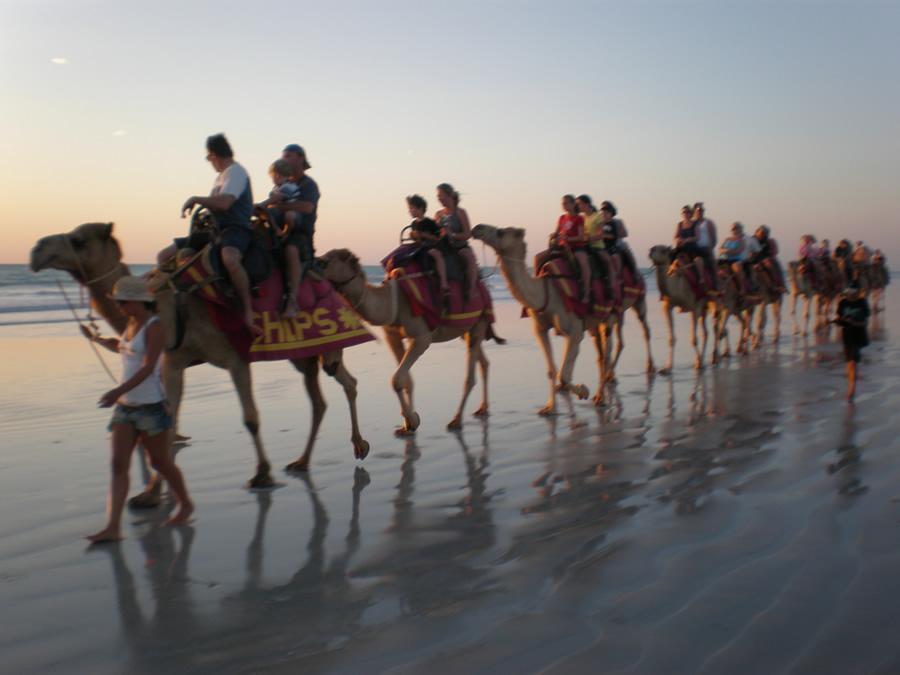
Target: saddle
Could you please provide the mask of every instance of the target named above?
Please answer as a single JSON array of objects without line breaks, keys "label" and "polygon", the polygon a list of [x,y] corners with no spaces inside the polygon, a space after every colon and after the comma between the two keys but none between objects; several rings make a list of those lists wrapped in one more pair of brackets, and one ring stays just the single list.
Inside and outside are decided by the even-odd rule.
[{"label": "saddle", "polygon": [[448,281],[463,281],[465,277],[465,262],[456,250],[448,246],[437,245],[432,247],[415,242],[408,242],[401,244],[380,261],[386,273],[390,274],[393,270],[406,267],[411,263],[416,263],[424,275],[437,278],[432,258],[427,253],[432,248],[436,248],[442,255],[444,261]]},{"label": "saddle", "polygon": [[681,253],[675,257],[670,266],[667,273],[671,276],[680,273],[683,275],[696,298],[699,300],[706,298],[715,298],[718,294],[714,289],[713,281],[705,264],[703,266],[703,272],[702,277],[698,274],[693,259],[684,253]]}]

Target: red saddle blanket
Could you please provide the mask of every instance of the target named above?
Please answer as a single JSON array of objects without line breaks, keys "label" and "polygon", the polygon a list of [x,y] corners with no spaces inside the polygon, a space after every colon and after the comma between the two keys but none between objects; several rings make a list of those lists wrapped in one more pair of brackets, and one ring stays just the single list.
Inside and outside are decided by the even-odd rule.
[{"label": "red saddle blanket", "polygon": [[700,300],[705,298],[710,301],[716,300],[721,294],[721,292],[714,290],[711,277],[708,270],[704,264],[704,268],[702,284],[693,261],[684,263],[684,260],[676,260],[674,263],[684,276],[696,299]]},{"label": "red saddle blanket", "polygon": [[544,264],[539,273],[539,277],[543,276],[551,279],[565,303],[568,310],[580,317],[591,315],[602,321],[608,318],[611,313],[619,310],[620,306],[616,306],[613,299],[608,297],[602,280],[592,279],[592,303],[582,303],[578,283],[569,261],[564,258],[555,258]]},{"label": "red saddle blanket", "polygon": [[178,288],[194,292],[205,301],[212,321],[228,338],[247,362],[306,358],[368,342],[375,339],[362,324],[358,316],[328,282],[303,278],[298,290],[297,302],[301,310],[294,319],[283,319],[280,315],[283,292],[282,273],[276,268],[268,278],[259,285],[259,292],[252,302],[255,318],[255,325],[261,327],[262,335],[254,337],[215,283],[216,277],[206,256],[201,254],[185,267],[177,271],[173,279]]},{"label": "red saddle blanket", "polygon": [[424,274],[420,264],[415,261],[410,261],[403,265],[389,270],[389,276],[396,281],[410,305],[414,316],[422,316],[430,329],[445,326],[463,329],[469,328],[477,322],[481,316],[485,315],[490,323],[494,322],[492,300],[488,290],[480,279],[476,282],[476,292],[464,304],[463,299],[463,282],[452,280],[448,282],[450,293],[448,312],[442,316],[441,298],[436,297],[435,285],[431,277]]}]

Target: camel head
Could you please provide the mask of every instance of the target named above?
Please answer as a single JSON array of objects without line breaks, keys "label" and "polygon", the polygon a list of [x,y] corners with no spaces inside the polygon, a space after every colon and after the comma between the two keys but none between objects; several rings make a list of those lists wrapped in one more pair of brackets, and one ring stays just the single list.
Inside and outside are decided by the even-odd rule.
[{"label": "camel head", "polygon": [[47,269],[55,269],[67,272],[82,284],[88,281],[84,276],[93,278],[109,271],[121,262],[121,250],[117,241],[112,235],[113,223],[85,223],[66,233],[51,235],[39,239],[31,251],[30,264],[32,271],[37,272]]},{"label": "camel head", "polygon": [[480,223],[473,228],[472,233],[474,238],[483,242],[495,250],[499,254],[524,261],[527,248],[525,240],[525,230],[521,228],[500,228]]},{"label": "camel head", "polygon": [[669,267],[670,261],[671,247],[663,245],[654,245],[649,251],[649,257],[655,266]]},{"label": "camel head", "polygon": [[332,249],[318,259],[318,263],[326,279],[336,286],[343,286],[359,276],[365,279],[365,274],[357,256],[348,249]]}]

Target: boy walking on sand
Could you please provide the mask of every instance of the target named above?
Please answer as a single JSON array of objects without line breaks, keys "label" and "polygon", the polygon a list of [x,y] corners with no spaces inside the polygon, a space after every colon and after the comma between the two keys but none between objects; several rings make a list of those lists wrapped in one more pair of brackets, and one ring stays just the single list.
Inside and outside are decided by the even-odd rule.
[{"label": "boy walking on sand", "polygon": [[833,322],[842,327],[842,333],[845,357],[847,363],[846,370],[848,382],[847,397],[848,401],[852,401],[855,395],[857,376],[857,366],[861,359],[861,349],[869,344],[867,329],[867,321],[870,314],[869,306],[861,291],[859,284],[854,281],[850,285],[837,307],[837,315]]}]

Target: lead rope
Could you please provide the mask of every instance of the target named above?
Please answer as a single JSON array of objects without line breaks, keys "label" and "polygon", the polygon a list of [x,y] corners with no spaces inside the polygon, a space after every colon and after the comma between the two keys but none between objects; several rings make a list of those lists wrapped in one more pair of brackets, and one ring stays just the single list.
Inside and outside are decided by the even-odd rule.
[{"label": "lead rope", "polygon": [[[82,331],[88,331],[95,335],[97,334],[99,330],[93,320],[93,317],[88,312],[89,328],[85,328],[84,322],[80,319],[75,308],[69,298],[60,280],[58,278],[56,282],[63,297],[74,318]],[[93,341],[89,339],[89,344],[100,363],[112,382],[116,384],[116,379],[102,357]]]}]

